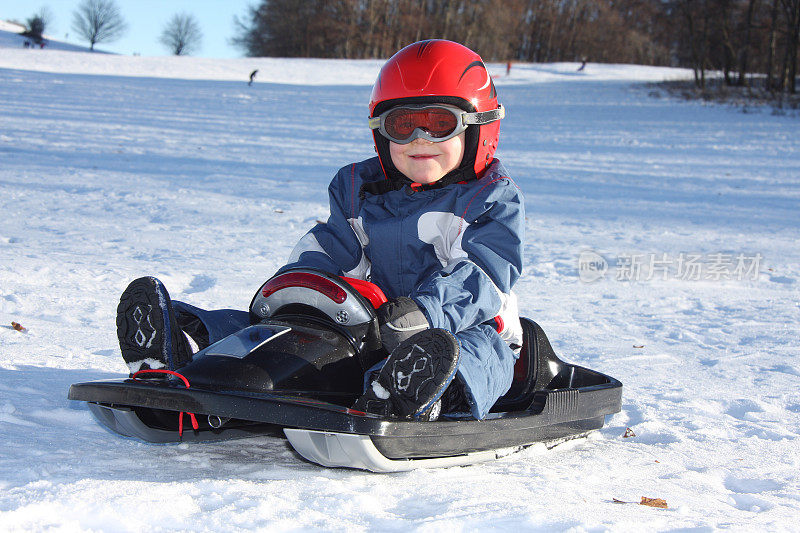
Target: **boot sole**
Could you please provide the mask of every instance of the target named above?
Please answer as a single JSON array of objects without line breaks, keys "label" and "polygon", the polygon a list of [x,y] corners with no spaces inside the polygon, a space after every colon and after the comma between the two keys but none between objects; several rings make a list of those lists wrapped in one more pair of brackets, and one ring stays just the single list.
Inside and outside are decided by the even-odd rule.
[{"label": "boot sole", "polygon": [[418,416],[426,411],[440,398],[455,375],[460,353],[458,341],[450,332],[440,329],[433,329],[419,333],[402,342],[391,354],[381,372],[383,379],[377,380],[385,386],[386,381],[395,413],[400,416]]},{"label": "boot sole", "polygon": [[132,281],[122,294],[118,305],[116,321],[118,338],[122,355],[131,372],[147,368],[160,368],[175,369],[173,358],[174,348],[178,344],[171,326],[175,321],[169,297],[161,283],[149,276]]}]

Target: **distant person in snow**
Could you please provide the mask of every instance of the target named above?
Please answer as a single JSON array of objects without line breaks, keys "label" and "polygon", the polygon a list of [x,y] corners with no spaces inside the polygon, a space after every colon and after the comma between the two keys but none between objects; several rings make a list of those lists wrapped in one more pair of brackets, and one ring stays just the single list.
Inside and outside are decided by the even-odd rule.
[{"label": "distant person in snow", "polygon": [[584,70],[587,64],[587,58],[583,57],[585,58],[582,58],[582,62],[581,66],[576,70],[579,72],[580,72]]},{"label": "distant person in snow", "polygon": [[256,76],[258,72],[258,69],[254,70],[250,73],[249,78],[248,86],[251,86],[254,81]]},{"label": "distant person in snow", "polygon": [[[512,288],[521,274],[525,219],[522,194],[495,156],[504,109],[498,102],[497,92],[483,61],[475,52],[453,41],[432,40],[415,43],[400,50],[384,65],[373,88],[368,115],[378,156],[342,167],[329,185],[330,215],[326,223],[318,223],[297,244],[281,272],[296,267],[316,269],[376,283],[390,299],[376,310],[387,358],[366,373],[364,392],[352,408],[389,417],[435,420],[441,412],[481,419],[512,384],[514,364],[522,344],[522,331]],[[153,277],[135,279],[122,294],[116,319],[121,352],[132,373],[143,368],[176,370],[191,360],[194,352],[251,324],[248,311],[226,310],[207,311],[182,302],[171,301],[163,284]]]}]

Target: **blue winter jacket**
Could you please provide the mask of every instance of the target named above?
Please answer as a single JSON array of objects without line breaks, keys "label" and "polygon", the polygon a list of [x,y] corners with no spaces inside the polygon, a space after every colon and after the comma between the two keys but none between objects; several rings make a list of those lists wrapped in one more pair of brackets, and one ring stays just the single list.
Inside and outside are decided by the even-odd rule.
[{"label": "blue winter jacket", "polygon": [[329,186],[330,218],[310,230],[297,244],[290,257],[288,267],[302,266],[371,281],[379,286],[388,297],[409,296],[420,306],[432,327],[448,329],[461,341],[462,351],[458,374],[467,387],[473,415],[482,418],[494,402],[510,388],[516,351],[521,344],[521,330],[515,297],[511,290],[521,273],[524,236],[524,206],[521,193],[498,160],[494,160],[481,179],[438,188],[414,191],[410,186],[380,194],[359,194],[362,184],[386,179],[376,157],[341,168]]}]

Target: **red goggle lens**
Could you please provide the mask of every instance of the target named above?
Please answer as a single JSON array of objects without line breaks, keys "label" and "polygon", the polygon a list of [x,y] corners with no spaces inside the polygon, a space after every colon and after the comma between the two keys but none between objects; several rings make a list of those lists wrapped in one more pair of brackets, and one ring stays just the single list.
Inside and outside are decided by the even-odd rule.
[{"label": "red goggle lens", "polygon": [[446,109],[437,108],[421,109],[398,108],[390,112],[384,120],[384,128],[389,135],[397,139],[405,139],[411,136],[415,129],[420,128],[432,136],[438,138],[447,136],[455,130],[458,125],[458,117],[452,112]]}]

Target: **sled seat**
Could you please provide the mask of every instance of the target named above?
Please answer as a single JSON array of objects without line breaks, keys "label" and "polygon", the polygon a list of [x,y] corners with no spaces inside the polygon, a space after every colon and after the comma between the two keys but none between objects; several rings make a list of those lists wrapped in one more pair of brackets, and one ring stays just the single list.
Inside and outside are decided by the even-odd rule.
[{"label": "sled seat", "polygon": [[508,392],[498,400],[491,411],[499,411],[525,409],[532,403],[535,391],[546,389],[564,363],[559,359],[553,350],[542,328],[535,322],[527,318],[520,317],[523,333],[523,342],[518,359],[515,364],[512,384]]}]

